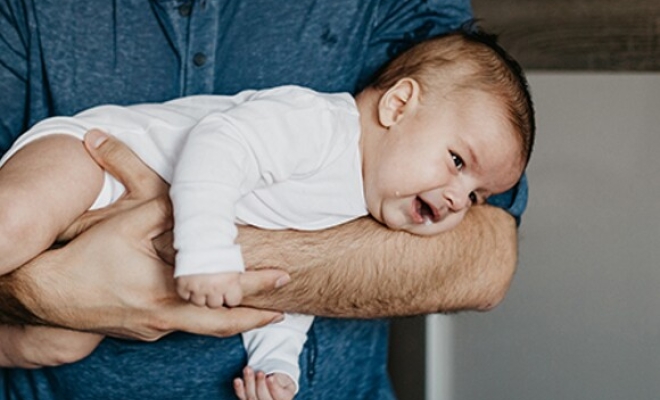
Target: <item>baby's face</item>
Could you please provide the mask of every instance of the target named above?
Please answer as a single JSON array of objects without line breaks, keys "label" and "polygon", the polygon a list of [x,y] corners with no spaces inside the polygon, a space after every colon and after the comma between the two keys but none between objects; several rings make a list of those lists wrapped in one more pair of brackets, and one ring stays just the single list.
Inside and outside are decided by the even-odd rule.
[{"label": "baby's face", "polygon": [[468,96],[453,96],[407,108],[401,118],[389,128],[364,171],[365,194],[370,214],[393,230],[402,230],[421,235],[433,235],[453,228],[460,222],[472,205],[482,203],[491,195],[504,192],[516,184],[523,172],[523,162],[520,155],[520,144],[510,124],[504,117],[504,110],[493,97],[483,93],[472,93]]}]

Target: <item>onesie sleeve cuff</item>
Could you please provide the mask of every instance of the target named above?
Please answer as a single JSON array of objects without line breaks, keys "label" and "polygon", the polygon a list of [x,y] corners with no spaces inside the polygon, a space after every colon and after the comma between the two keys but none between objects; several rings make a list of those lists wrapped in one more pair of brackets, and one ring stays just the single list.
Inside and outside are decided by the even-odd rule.
[{"label": "onesie sleeve cuff", "polygon": [[234,245],[229,247],[206,250],[178,250],[175,259],[175,278],[181,276],[199,274],[208,274],[230,272],[244,272],[244,264],[241,251],[239,245]]}]

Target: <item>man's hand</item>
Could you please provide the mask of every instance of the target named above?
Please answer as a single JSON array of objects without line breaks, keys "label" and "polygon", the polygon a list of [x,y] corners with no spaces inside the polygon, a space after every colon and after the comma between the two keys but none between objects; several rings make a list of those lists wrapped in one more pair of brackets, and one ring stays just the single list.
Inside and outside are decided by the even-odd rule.
[{"label": "man's hand", "polygon": [[[97,224],[62,248],[43,254],[35,264],[21,268],[17,273],[19,280],[29,280],[29,289],[20,300],[40,318],[64,327],[144,340],[155,340],[172,331],[179,330],[214,336],[228,336],[272,322],[279,317],[278,313],[246,308],[216,309],[201,308],[184,301],[175,293],[172,269],[157,257],[149,240],[169,226],[162,224],[168,211],[166,199],[159,198],[114,216]],[[250,294],[274,287],[282,272],[263,271],[243,287]]]},{"label": "man's hand", "polygon": [[[18,299],[39,319],[58,326],[144,340],[155,340],[170,332],[178,330],[214,336],[228,336],[279,320],[280,313],[240,307],[214,310],[197,307],[180,299],[176,293],[171,268],[158,257],[151,241],[171,228],[171,212],[169,200],[163,195],[167,187],[154,173],[145,166],[121,143],[96,132],[87,136],[85,142],[92,157],[121,180],[127,190],[123,200],[109,207],[102,220],[83,217],[73,231],[82,233],[62,248],[46,252],[12,274],[10,285]],[[251,295],[266,292],[288,282],[288,274],[273,269],[244,273],[240,282],[244,294]]]},{"label": "man's hand", "polygon": [[[170,186],[141,161],[135,153],[118,140],[111,138],[101,131],[95,129],[88,132],[85,137],[84,144],[90,154],[101,167],[120,181],[125,186],[125,191],[120,200],[107,207],[87,212],[83,215],[58,236],[58,241],[69,241],[98,222],[143,203],[148,200],[167,195]],[[166,218],[172,218],[170,213]]]}]

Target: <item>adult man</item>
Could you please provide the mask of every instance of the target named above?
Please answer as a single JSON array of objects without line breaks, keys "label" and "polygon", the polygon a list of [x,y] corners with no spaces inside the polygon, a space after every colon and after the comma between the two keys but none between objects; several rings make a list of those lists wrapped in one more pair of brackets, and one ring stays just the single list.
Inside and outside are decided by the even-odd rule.
[{"label": "adult man", "polygon": [[[159,101],[193,93],[232,93],[242,89],[295,83],[326,91],[356,91],[388,57],[420,39],[454,28],[471,17],[468,1],[377,1],[289,2],[204,0],[200,1],[163,0],[98,2],[11,0],[0,6],[0,85],[4,93],[0,102],[0,146],[3,151],[22,130],[48,115],[67,115],[96,104]],[[247,305],[330,316],[379,317],[494,306],[504,295],[515,265],[515,227],[512,218],[493,208],[477,208],[466,218],[462,227],[442,237],[425,239],[386,231],[367,219],[329,231],[310,234],[243,231],[240,238],[248,266],[279,266],[292,274],[292,282],[273,293],[249,298]],[[163,194],[164,188],[111,140],[99,146],[97,158],[125,181],[131,198],[115,208],[117,215],[93,227],[59,250],[46,253],[0,282],[3,322],[41,322],[121,336],[153,340],[174,329],[222,337],[272,320],[275,314],[240,308],[229,310],[193,310],[176,299],[169,278],[171,272],[152,256],[145,240],[168,229],[161,216],[163,200],[149,200]],[[5,369],[1,378],[6,398],[102,399],[107,398],[232,398],[231,380],[246,362],[239,337],[221,339],[176,333],[150,344],[107,338],[91,356],[79,363],[35,371]],[[385,371],[387,323],[383,321],[317,319],[301,358],[302,375],[299,399],[393,399]],[[247,282],[249,291],[260,292],[287,275],[267,270]],[[349,364],[355,373],[345,373]]]}]

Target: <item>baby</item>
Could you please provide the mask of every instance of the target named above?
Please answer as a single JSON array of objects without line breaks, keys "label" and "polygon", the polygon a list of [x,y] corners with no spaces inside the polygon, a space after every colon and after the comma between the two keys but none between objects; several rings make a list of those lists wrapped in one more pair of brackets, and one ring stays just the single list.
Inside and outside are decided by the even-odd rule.
[{"label": "baby", "polygon": [[[238,281],[244,268],[240,247],[235,243],[237,222],[265,229],[321,230],[370,214],[388,228],[420,235],[434,235],[457,226],[471,206],[484,203],[489,196],[506,191],[516,184],[529,160],[534,139],[533,107],[525,79],[518,65],[485,35],[457,32],[420,43],[391,61],[377,76],[374,82],[355,97],[346,93],[328,94],[294,86],[242,92],[233,96],[192,96],[160,104],[94,107],[73,117],[56,117],[42,121],[19,138],[0,163],[0,274],[8,273],[51,246],[72,221],[86,210],[105,206],[119,199],[124,188],[95,164],[80,142],[86,132],[96,127],[120,138],[170,185],[174,216],[175,277],[179,296],[201,307],[231,307],[241,304],[242,295]],[[283,322],[243,334],[249,366],[234,383],[238,398],[291,399],[297,391],[300,372],[297,362],[313,317],[287,314]],[[66,332],[80,342],[80,359],[93,350],[100,340],[93,334]],[[266,383],[265,374],[275,376]]]}]

